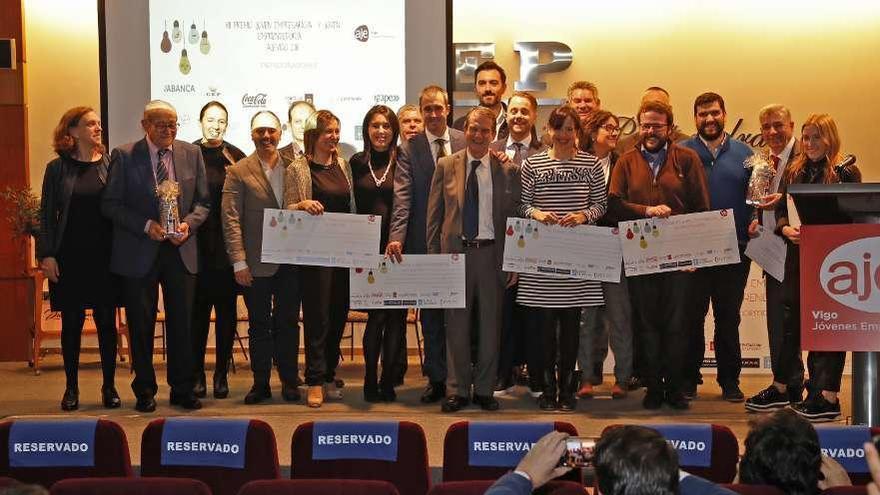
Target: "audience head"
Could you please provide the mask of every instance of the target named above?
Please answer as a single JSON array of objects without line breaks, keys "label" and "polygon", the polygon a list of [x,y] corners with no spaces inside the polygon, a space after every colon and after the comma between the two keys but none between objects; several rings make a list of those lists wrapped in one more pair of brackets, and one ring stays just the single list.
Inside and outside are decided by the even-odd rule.
[{"label": "audience head", "polygon": [[281,136],[281,123],[276,114],[268,110],[264,110],[256,113],[251,119],[251,137],[257,151],[260,156],[266,157],[275,153]]},{"label": "audience head", "polygon": [[576,112],[578,117],[582,123],[586,121],[590,113],[600,108],[600,101],[597,86],[589,81],[574,81],[568,88],[567,93],[567,102]]},{"label": "audience head", "polygon": [[466,116],[465,123],[464,134],[468,149],[472,157],[477,158],[482,158],[488,151],[489,144],[494,141],[495,135],[495,115],[491,110],[485,107],[479,106],[471,109]]},{"label": "audience head", "polygon": [[228,124],[228,112],[225,106],[221,103],[217,101],[210,101],[204,105],[200,111],[199,121],[204,143],[210,147],[218,146],[222,143]]},{"label": "audience head", "polygon": [[320,110],[310,115],[305,124],[304,139],[305,153],[311,160],[316,159],[316,155],[325,156],[336,156],[340,135],[340,121],[333,113],[328,110]]},{"label": "audience head", "polygon": [[141,123],[144,130],[149,140],[156,146],[163,149],[170,147],[176,136],[178,128],[177,113],[174,107],[169,103],[162,100],[152,100],[146,104]]},{"label": "audience head", "polygon": [[102,140],[102,124],[96,112],[91,107],[80,106],[69,109],[65,112],[53,131],[53,149],[59,155],[71,157],[76,155],[78,148],[88,148],[95,149],[100,152],[104,151]]},{"label": "audience head", "polygon": [[49,491],[43,486],[36,484],[13,483],[13,484],[1,489],[0,490],[0,495],[49,495]]},{"label": "audience head", "polygon": [[400,127],[401,136],[403,140],[407,140],[411,139],[424,131],[425,125],[418,106],[410,104],[405,104],[398,110],[397,115]]},{"label": "audience head", "polygon": [[673,495],[678,493],[679,477],[679,467],[677,453],[657,431],[641,426],[627,425],[609,429],[597,442],[595,452],[595,469],[599,492],[603,495]]},{"label": "audience head", "polygon": [[745,484],[759,484],[775,486],[788,495],[811,495],[819,492],[818,479],[822,462],[820,445],[816,431],[810,423],[790,409],[784,409],[754,420],[745,442],[745,452],[740,462],[739,471],[739,482]]},{"label": "audience head", "polygon": [[774,154],[778,155],[783,151],[793,135],[794,124],[789,109],[783,105],[777,104],[771,104],[762,108],[759,113],[759,121],[761,125],[761,132],[763,141],[771,150]]},{"label": "audience head", "polygon": [[693,107],[694,111],[695,126],[700,137],[707,141],[712,141],[718,139],[723,135],[726,118],[726,111],[723,98],[718,94],[711,92],[704,92],[695,99]]},{"label": "audience head", "polygon": [[640,101],[640,103],[647,101],[659,101],[668,105],[671,105],[670,100],[670,96],[667,90],[661,87],[657,86],[651,86],[644,91]]},{"label": "audience head", "polygon": [[478,66],[475,71],[475,93],[479,99],[479,104],[484,107],[493,108],[500,104],[502,97],[506,90],[506,74],[503,68],[493,61],[485,61]]},{"label": "audience head", "polygon": [[315,112],[315,108],[310,102],[299,100],[291,103],[288,109],[288,120],[289,126],[292,136],[292,140],[298,143],[303,143],[304,137],[305,123],[309,116]]},{"label": "audience head", "polygon": [[610,112],[605,110],[599,110],[592,113],[586,122],[583,132],[583,137],[587,140],[586,149],[594,152],[597,146],[609,151],[616,147],[620,133],[619,122],[617,116]]},{"label": "audience head", "polygon": [[569,106],[561,106],[552,110],[548,118],[547,128],[550,141],[550,146],[557,150],[565,150],[578,146],[578,138],[582,133],[582,126],[577,114],[574,109]]},{"label": "audience head", "polygon": [[447,120],[450,110],[447,93],[442,87],[435,85],[429,85],[424,88],[421,93],[419,99],[419,106],[426,130],[436,136],[441,136],[446,132]]},{"label": "audience head", "polygon": [[362,129],[364,146],[364,150],[367,154],[372,150],[384,152],[397,146],[399,131],[399,125],[397,117],[393,111],[388,107],[384,105],[374,105],[367,113],[364,118]]},{"label": "audience head", "polygon": [[667,141],[670,130],[673,124],[673,114],[671,106],[662,102],[653,100],[642,101],[637,114],[637,120],[639,124],[640,141],[647,151],[654,153],[663,148]]},{"label": "audience head", "polygon": [[531,93],[520,91],[516,91],[508,101],[507,118],[508,127],[511,138],[516,141],[520,141],[526,138],[530,134],[537,119],[537,114],[538,108],[537,101]]}]

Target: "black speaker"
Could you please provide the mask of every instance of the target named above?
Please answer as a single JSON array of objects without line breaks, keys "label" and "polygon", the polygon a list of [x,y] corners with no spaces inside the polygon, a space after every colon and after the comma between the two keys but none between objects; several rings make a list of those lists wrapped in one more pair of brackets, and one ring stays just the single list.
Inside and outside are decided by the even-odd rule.
[{"label": "black speaker", "polygon": [[15,39],[0,39],[0,69],[7,69],[12,70],[16,69],[16,56],[15,52],[16,50]]}]

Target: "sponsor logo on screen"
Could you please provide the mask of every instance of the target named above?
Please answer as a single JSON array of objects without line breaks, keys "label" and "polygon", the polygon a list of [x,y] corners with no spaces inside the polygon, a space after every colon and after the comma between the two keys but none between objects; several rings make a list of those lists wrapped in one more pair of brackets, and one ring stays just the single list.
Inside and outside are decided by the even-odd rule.
[{"label": "sponsor logo on screen", "polygon": [[378,104],[396,103],[400,101],[400,96],[392,94],[376,94],[373,98],[375,103]]},{"label": "sponsor logo on screen", "polygon": [[360,25],[355,29],[354,34],[355,39],[361,42],[368,42],[370,34],[369,29],[367,25]]},{"label": "sponsor logo on screen", "polygon": [[163,86],[163,92],[170,94],[192,94],[196,92],[196,87],[192,84],[186,84],[168,83]]},{"label": "sponsor logo on screen", "polygon": [[245,93],[242,97],[241,101],[242,107],[247,108],[266,108],[267,104],[267,93],[259,93],[251,95],[252,94]]},{"label": "sponsor logo on screen", "polygon": [[819,276],[821,288],[830,298],[843,305],[853,309],[870,313],[880,313],[880,237],[868,237],[851,241],[840,246],[830,252],[822,262]]},{"label": "sponsor logo on screen", "polygon": [[205,96],[211,98],[218,98],[221,96],[221,92],[215,87],[211,86],[210,85],[205,93]]}]

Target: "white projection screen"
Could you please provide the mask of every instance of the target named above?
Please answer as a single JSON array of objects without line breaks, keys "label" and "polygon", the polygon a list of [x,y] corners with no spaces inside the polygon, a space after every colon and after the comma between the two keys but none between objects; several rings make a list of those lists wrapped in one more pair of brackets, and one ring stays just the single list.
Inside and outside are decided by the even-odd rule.
[{"label": "white projection screen", "polygon": [[341,147],[346,158],[362,148],[360,125],[368,108],[380,102],[396,110],[406,102],[415,102],[420,89],[429,83],[445,86],[447,53],[447,3],[414,0],[262,0],[259,5],[239,0],[103,0],[103,114],[111,147],[143,137],[139,122],[144,104],[151,99],[164,99],[176,107],[180,124],[178,139],[192,141],[200,138],[199,111],[206,102],[217,99],[230,111],[226,139],[249,154],[253,149],[249,129],[250,118],[259,110],[271,110],[281,118],[284,130],[281,145],[291,142],[286,113],[292,101],[306,100],[319,109],[329,109],[341,119]]}]

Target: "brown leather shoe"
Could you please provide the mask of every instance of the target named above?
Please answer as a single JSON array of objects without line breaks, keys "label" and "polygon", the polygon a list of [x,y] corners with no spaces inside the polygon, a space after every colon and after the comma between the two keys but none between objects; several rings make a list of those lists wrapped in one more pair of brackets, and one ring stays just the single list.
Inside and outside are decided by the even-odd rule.
[{"label": "brown leather shoe", "polygon": [[593,389],[593,385],[588,381],[584,381],[580,388],[577,392],[577,396],[580,398],[593,398],[594,393]]},{"label": "brown leather shoe", "polygon": [[615,383],[611,389],[611,393],[612,399],[622,399],[626,397],[628,392],[625,387],[618,383]]},{"label": "brown leather shoe", "polygon": [[307,397],[307,406],[315,408],[321,407],[324,400],[323,386],[320,385],[308,386]]}]

